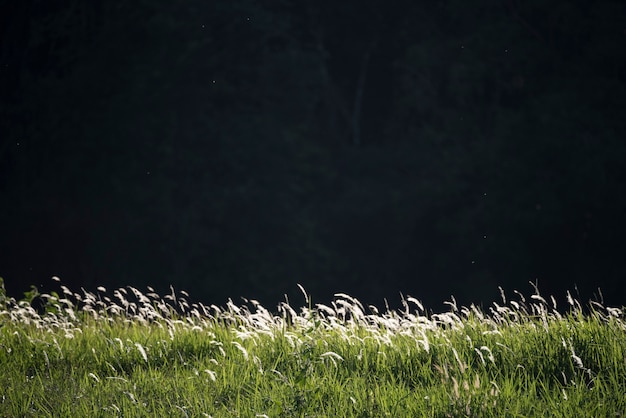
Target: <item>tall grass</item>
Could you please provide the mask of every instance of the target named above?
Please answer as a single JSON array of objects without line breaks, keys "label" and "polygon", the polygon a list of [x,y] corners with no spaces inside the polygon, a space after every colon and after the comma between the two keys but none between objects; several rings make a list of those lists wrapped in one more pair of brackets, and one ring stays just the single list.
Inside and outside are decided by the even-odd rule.
[{"label": "tall grass", "polygon": [[296,309],[285,301],[273,313],[252,299],[240,306],[230,301],[223,307],[190,302],[185,291],[161,296],[149,288],[146,294],[130,286],[111,293],[100,287],[94,292],[75,292],[60,284],[61,292],[41,295],[45,304],[38,310],[32,307],[33,292],[20,302],[7,296],[0,282],[0,417],[120,416],[239,417],[515,417],[527,416],[566,417],[622,417],[626,410],[626,329],[623,310],[592,302],[587,311],[568,294],[567,313],[559,313],[553,299],[548,301],[537,292],[528,298],[517,292],[511,301],[502,293],[502,301],[483,311],[475,306],[459,307],[451,300],[449,313],[428,313],[419,300],[408,296],[402,300],[403,309],[382,311],[341,293],[329,305],[315,304],[304,291],[304,306]]}]

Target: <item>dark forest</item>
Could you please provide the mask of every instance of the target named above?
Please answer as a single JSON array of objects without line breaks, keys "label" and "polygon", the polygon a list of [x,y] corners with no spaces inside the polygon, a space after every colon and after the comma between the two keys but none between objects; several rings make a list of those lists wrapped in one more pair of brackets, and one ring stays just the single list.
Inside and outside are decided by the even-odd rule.
[{"label": "dark forest", "polygon": [[381,307],[385,298],[392,304],[408,293],[436,310],[452,295],[462,303],[488,303],[499,298],[499,289],[528,293],[530,280],[545,294],[563,297],[568,290],[584,299],[603,295],[606,304],[626,304],[626,4],[622,1],[509,0],[383,1],[196,0],[78,1],[0,1],[0,273],[10,294],[18,297],[33,284],[44,292],[55,275],[72,288],[150,286],[165,293],[171,284],[203,302],[219,304],[245,297],[273,306],[285,297],[299,298],[298,282],[319,302],[325,302],[340,291]]}]

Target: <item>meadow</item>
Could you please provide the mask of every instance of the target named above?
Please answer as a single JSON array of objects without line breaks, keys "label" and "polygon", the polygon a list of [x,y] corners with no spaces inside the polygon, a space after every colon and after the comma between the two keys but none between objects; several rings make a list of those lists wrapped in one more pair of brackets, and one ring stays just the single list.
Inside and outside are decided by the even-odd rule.
[{"label": "meadow", "polygon": [[158,295],[150,288],[143,292],[133,287],[74,291],[59,283],[59,293],[38,295],[35,288],[19,301],[7,296],[0,281],[0,417],[387,417],[622,417],[626,412],[626,328],[623,308],[606,307],[601,301],[591,301],[583,306],[567,292],[568,306],[557,308],[555,298],[544,298],[536,288],[528,298],[518,291],[487,308],[458,306],[452,298],[448,312],[430,313],[416,297],[402,297],[402,309],[396,310],[365,306],[347,294],[337,294],[329,305],[313,302],[303,289],[303,306],[295,307],[286,300],[272,312],[253,300],[217,306],[191,302],[187,292]]}]

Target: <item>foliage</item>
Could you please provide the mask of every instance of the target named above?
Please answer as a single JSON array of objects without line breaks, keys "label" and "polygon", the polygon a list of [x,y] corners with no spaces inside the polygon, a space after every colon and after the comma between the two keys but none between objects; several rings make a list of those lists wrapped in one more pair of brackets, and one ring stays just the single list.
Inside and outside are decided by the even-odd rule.
[{"label": "foliage", "polygon": [[459,307],[452,299],[449,313],[428,314],[419,300],[409,297],[402,300],[403,310],[382,312],[342,293],[329,305],[314,304],[305,293],[305,306],[297,310],[283,302],[274,314],[255,301],[239,306],[230,301],[224,308],[189,302],[187,293],[160,296],[150,290],[144,294],[131,286],[110,293],[100,286],[97,292],[75,293],[63,285],[63,297],[45,294],[46,303],[58,309],[39,315],[28,303],[11,301],[0,312],[0,388],[0,416],[25,416],[305,416],[622,416],[626,408],[623,383],[626,376],[624,311],[593,302],[585,315],[580,304],[568,295],[569,313],[561,314],[537,292],[527,299],[517,292],[515,301],[504,299],[484,312],[475,306]]},{"label": "foliage", "polygon": [[22,294],[21,285],[57,275],[77,285],[93,286],[98,283],[193,287],[204,298],[220,304],[232,293],[245,294],[274,305],[298,281],[322,299],[341,289],[376,304],[400,291],[419,292],[433,304],[453,293],[468,300],[492,301],[497,284],[509,289],[536,278],[550,291],[560,293],[576,284],[584,296],[600,285],[614,302],[623,302],[626,242],[624,236],[626,132],[626,90],[623,23],[626,13],[624,2],[488,0],[477,4],[456,0],[420,3],[406,0],[320,1],[306,5],[284,0],[258,2],[247,0],[187,1],[184,6],[161,0],[91,2],[34,0],[9,4],[0,16],[0,192],[4,203],[0,208],[0,271],[12,293]]}]

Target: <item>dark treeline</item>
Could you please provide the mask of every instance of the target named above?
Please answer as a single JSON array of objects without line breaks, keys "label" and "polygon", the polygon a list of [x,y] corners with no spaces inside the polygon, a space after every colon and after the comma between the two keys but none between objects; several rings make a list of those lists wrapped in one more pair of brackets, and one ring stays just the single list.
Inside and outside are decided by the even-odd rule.
[{"label": "dark treeline", "polygon": [[313,294],[314,301],[326,301],[335,292],[345,292],[380,306],[384,297],[395,303],[403,291],[436,308],[453,293],[462,303],[496,300],[499,288],[527,292],[536,279],[542,292],[561,296],[576,286],[586,299],[600,286],[608,303],[625,304],[626,250],[626,3],[619,1],[444,1],[379,0],[298,2],[285,0],[139,1],[3,1],[0,16],[0,274],[16,295],[33,284],[45,286],[53,274],[72,286],[151,286],[163,292],[171,284],[210,304],[245,296],[273,305],[287,293],[296,299],[298,282]]}]

